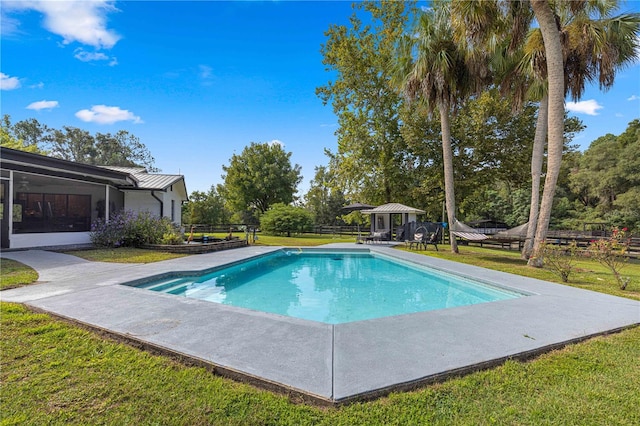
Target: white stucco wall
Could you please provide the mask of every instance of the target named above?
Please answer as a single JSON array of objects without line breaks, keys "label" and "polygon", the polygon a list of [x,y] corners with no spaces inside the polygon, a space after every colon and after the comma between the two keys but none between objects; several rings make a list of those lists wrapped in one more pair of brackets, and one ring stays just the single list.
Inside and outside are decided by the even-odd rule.
[{"label": "white stucco wall", "polygon": [[[154,198],[149,191],[126,191],[124,199],[124,208],[127,210],[131,210],[137,212],[148,211],[155,215],[160,215],[160,202]],[[156,195],[161,198],[157,192]]]},{"label": "white stucco wall", "polygon": [[13,249],[39,247],[81,244],[91,244],[89,232],[61,232],[57,233],[37,233],[15,234],[10,234],[10,247]]},{"label": "white stucco wall", "polygon": [[[180,225],[182,222],[181,217],[182,205],[182,201],[186,198],[178,188],[174,184],[173,188],[164,193],[165,207],[164,215],[169,218],[172,219],[175,224]],[[171,204],[172,199],[174,203],[173,219],[172,217]]]},{"label": "white stucco wall", "polygon": [[179,225],[181,224],[181,210],[182,200],[186,197],[181,190],[173,190],[179,188],[175,188],[164,191],[155,191],[154,194],[158,199],[154,198],[149,191],[126,191],[124,202],[126,210],[130,210],[138,212],[143,211],[148,211],[155,215],[160,215],[161,209],[159,199],[163,201],[162,215],[172,220],[172,206],[171,201],[174,200],[173,222]]}]

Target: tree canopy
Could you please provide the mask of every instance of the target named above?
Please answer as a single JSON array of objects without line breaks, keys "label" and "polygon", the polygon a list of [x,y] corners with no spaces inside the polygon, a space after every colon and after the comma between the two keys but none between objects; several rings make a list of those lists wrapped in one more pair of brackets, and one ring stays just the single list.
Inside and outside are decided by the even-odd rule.
[{"label": "tree canopy", "polygon": [[2,132],[15,140],[22,141],[25,150],[42,153],[53,157],[85,164],[130,167],[144,167],[150,172],[160,171],[154,166],[155,161],[147,147],[134,135],[122,129],[114,134],[108,133],[97,133],[93,135],[85,130],[70,126],[65,126],[61,129],[53,129],[32,118],[12,124],[9,115],[3,115]]},{"label": "tree canopy", "polygon": [[315,175],[310,184],[310,188],[305,197],[305,205],[314,215],[316,224],[323,225],[333,225],[340,214],[342,208],[346,202],[345,196],[336,183],[334,174],[326,166],[319,166],[315,168]]},{"label": "tree canopy", "polygon": [[253,223],[274,204],[279,203],[288,204],[293,202],[297,187],[301,181],[300,166],[290,164],[291,153],[285,152],[281,145],[276,143],[252,143],[244,148],[241,154],[234,154],[230,160],[229,165],[223,166],[224,173],[224,185],[219,187],[219,191],[226,201],[229,210],[237,214],[247,213],[251,216],[239,218],[244,222],[249,220],[253,217]]},{"label": "tree canopy", "polygon": [[332,168],[347,197],[354,198],[366,197],[376,203],[395,201],[397,195],[409,189],[401,173],[405,167],[404,142],[400,134],[399,107],[402,102],[401,95],[391,87],[391,72],[389,65],[394,58],[395,44],[405,31],[408,15],[413,6],[412,2],[364,2],[356,5],[356,12],[350,17],[350,25],[331,25],[326,33],[327,41],[321,48],[325,68],[337,77],[315,91],[325,104],[330,103],[338,119],[339,127],[336,133],[338,145],[337,153],[329,153]]},{"label": "tree canopy", "polygon": [[208,192],[196,191],[192,192],[187,202],[183,204],[182,211],[183,222],[186,224],[198,224],[221,225],[230,223],[231,213],[225,208],[225,200],[218,192],[216,188],[212,185]]}]

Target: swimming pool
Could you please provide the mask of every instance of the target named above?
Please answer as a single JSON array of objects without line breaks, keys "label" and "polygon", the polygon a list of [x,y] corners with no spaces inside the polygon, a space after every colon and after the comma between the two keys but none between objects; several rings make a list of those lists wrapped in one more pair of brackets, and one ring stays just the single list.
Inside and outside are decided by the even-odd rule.
[{"label": "swimming pool", "polygon": [[149,290],[298,318],[332,324],[337,324],[517,298],[524,294],[483,283],[479,281],[429,268],[380,254],[359,251],[284,249],[265,256],[261,256],[198,275],[182,276],[174,274],[136,286]]}]

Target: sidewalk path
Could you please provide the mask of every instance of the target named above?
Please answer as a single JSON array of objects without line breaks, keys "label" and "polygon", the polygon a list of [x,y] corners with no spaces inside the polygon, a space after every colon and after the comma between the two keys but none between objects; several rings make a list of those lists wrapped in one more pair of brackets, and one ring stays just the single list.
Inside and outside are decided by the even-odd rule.
[{"label": "sidewalk path", "polygon": [[24,264],[34,269],[38,273],[39,277],[37,282],[42,283],[62,280],[73,277],[109,271],[118,270],[129,265],[139,265],[137,264],[123,264],[103,262],[95,262],[86,260],[76,256],[55,252],[40,250],[28,250],[26,251],[17,251],[0,253],[0,257],[14,260]]}]

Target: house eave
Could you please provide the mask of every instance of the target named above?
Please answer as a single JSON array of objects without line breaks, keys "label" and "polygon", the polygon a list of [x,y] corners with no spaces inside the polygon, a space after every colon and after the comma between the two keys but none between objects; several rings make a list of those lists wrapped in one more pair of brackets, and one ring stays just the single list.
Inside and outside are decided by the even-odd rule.
[{"label": "house eave", "polygon": [[40,174],[45,174],[53,176],[114,185],[120,187],[132,187],[137,185],[137,181],[133,177],[128,174],[99,168],[95,166],[87,165],[25,152],[2,147],[1,163],[3,168],[21,172]]}]

